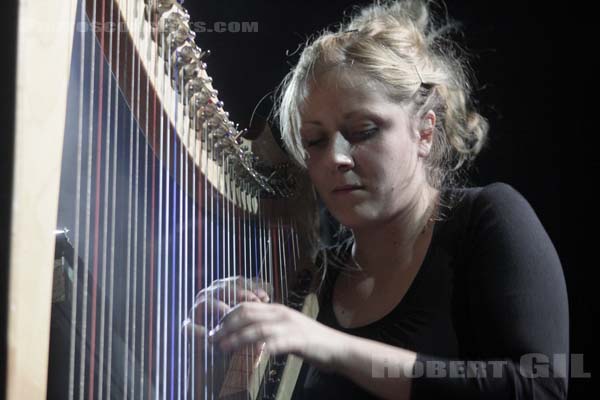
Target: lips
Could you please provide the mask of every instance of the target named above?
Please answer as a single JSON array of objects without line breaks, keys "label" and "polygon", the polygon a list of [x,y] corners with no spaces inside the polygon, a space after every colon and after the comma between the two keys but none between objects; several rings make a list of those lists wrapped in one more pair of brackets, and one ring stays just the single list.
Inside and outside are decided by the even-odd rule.
[{"label": "lips", "polygon": [[357,185],[345,185],[337,187],[333,190],[334,194],[335,192],[339,192],[350,191],[363,188],[363,186]]}]

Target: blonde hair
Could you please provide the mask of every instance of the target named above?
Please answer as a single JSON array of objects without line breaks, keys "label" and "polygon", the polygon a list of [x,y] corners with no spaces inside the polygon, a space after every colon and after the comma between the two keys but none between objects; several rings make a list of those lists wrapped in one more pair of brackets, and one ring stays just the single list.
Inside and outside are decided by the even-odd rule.
[{"label": "blonde hair", "polygon": [[380,1],[359,10],[345,23],[340,24],[335,31],[325,30],[312,40],[307,42],[296,65],[288,74],[279,87],[276,104],[276,113],[284,145],[293,160],[302,168],[306,168],[306,154],[299,135],[301,110],[308,94],[309,83],[330,71],[356,71],[367,80],[381,84],[390,100],[400,103],[413,102],[413,116],[418,118],[429,110],[433,110],[437,117],[431,152],[425,161],[427,181],[433,188],[454,187],[467,175],[463,175],[487,141],[488,123],[475,109],[471,94],[469,70],[464,53],[447,35],[458,26],[447,21],[439,25],[430,11],[431,1],[419,0],[399,1]]}]

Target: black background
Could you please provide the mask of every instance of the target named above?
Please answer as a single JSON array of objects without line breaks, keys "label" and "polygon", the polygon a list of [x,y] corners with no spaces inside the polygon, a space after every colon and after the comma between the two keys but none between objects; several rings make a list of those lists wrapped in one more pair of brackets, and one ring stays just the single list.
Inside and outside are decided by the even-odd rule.
[{"label": "black background", "polygon": [[[595,270],[599,265],[594,252],[597,203],[592,187],[596,184],[595,171],[599,163],[594,155],[597,109],[591,100],[595,97],[593,66],[594,51],[593,26],[583,21],[594,16],[579,3],[561,4],[560,8],[551,7],[549,2],[500,2],[447,0],[449,16],[463,23],[463,37],[456,37],[472,55],[471,64],[478,82],[474,94],[481,112],[491,122],[490,145],[479,157],[472,175],[473,184],[480,185],[500,181],[511,184],[530,202],[553,242],[561,259],[568,287],[571,327],[571,353],[584,353],[585,371],[595,375],[595,354],[593,350],[593,327],[598,315],[593,300]],[[289,56],[308,35],[337,21],[353,5],[368,2],[332,1],[327,3],[315,1],[290,2],[237,0],[205,1],[188,1],[183,5],[190,10],[192,22],[201,22],[208,28],[215,22],[258,22],[258,33],[198,33],[196,41],[200,47],[210,49],[213,53],[207,60],[209,72],[232,119],[246,128],[253,110],[261,98],[275,88],[297,57]],[[16,4],[3,1],[1,15],[2,53],[3,57],[0,156],[1,180],[0,207],[0,363],[2,398],[6,357],[6,304],[8,269],[8,250],[15,80]],[[594,398],[593,379],[570,379],[569,399]]]}]

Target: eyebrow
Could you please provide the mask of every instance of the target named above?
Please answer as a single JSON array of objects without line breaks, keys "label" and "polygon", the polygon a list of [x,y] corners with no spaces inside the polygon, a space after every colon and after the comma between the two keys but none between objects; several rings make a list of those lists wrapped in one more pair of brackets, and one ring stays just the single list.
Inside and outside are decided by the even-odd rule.
[{"label": "eyebrow", "polygon": [[310,124],[317,125],[321,126],[323,124],[320,121],[316,120],[314,121],[302,121],[302,124]]},{"label": "eyebrow", "polygon": [[[353,110],[355,111],[350,111],[344,114],[343,117],[345,119],[353,117],[357,115],[362,116],[360,117],[365,117],[374,119],[378,121],[382,121],[384,118],[375,112],[368,110],[369,111],[359,110]],[[302,121],[302,124],[311,124],[315,125],[322,126],[321,122],[317,120],[312,120],[308,121]]]}]

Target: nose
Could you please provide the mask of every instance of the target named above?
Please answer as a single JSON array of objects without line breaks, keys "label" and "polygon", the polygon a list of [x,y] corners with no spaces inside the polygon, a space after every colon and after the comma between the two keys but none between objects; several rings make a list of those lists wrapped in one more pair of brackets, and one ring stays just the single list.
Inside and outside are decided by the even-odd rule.
[{"label": "nose", "polygon": [[330,162],[333,167],[342,171],[345,171],[354,168],[354,162],[351,151],[351,145],[342,134],[338,132],[335,135],[333,142],[332,148],[330,151]]}]

